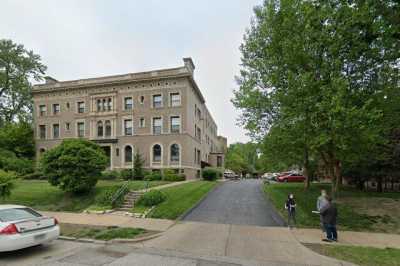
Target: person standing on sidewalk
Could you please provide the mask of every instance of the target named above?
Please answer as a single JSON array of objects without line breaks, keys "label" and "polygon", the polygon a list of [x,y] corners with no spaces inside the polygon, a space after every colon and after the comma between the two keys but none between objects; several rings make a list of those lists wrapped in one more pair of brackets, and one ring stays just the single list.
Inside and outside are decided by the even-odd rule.
[{"label": "person standing on sidewalk", "polygon": [[[322,209],[329,204],[328,200],[327,199],[327,194],[325,189],[321,190],[321,195],[318,197],[317,202],[317,211],[320,212],[321,212]],[[325,228],[323,224],[323,218],[321,214],[320,216],[320,225],[323,232],[325,232]]]},{"label": "person standing on sidewalk", "polygon": [[323,223],[326,233],[326,239],[323,239],[323,241],[331,242],[332,241],[336,241],[338,240],[338,236],[336,227],[337,221],[338,212],[336,207],[335,206],[332,202],[332,198],[328,196],[327,198],[328,202],[328,203],[325,207],[321,209],[320,213],[322,217]]},{"label": "person standing on sidewalk", "polygon": [[293,194],[289,194],[288,198],[285,204],[285,209],[289,210],[288,211],[288,224],[289,228],[292,228],[291,223],[292,220],[293,222],[293,224],[296,225],[296,205],[295,201],[294,196]]}]

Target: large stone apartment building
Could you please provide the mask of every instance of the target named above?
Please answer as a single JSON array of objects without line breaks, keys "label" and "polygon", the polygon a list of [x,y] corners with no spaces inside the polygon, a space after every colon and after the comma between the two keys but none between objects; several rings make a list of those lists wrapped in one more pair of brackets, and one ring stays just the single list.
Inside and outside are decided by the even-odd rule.
[{"label": "large stone apartment building", "polygon": [[227,143],[225,138],[217,135],[217,126],[205,104],[205,100],[193,77],[195,67],[191,58],[183,58],[184,66],[181,67],[144,72],[68,81],[59,81],[50,77],[45,78],[45,84],[35,85],[33,89],[35,133],[37,156],[58,144],[65,138],[83,138],[91,140],[101,145],[109,158],[109,169],[132,168],[134,153],[139,152],[145,161],[145,168],[152,170],[171,168],[184,173],[188,179],[199,177],[201,168],[207,166],[223,167]]}]

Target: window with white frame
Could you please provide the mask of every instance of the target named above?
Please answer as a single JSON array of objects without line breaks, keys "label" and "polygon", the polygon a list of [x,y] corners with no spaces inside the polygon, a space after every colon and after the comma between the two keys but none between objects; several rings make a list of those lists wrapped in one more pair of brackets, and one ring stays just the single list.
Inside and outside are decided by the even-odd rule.
[{"label": "window with white frame", "polygon": [[85,103],[83,102],[79,102],[77,103],[78,107],[78,113],[84,113],[85,111]]},{"label": "window with white frame", "polygon": [[162,95],[160,94],[156,95],[153,95],[153,106],[154,108],[158,108],[162,107]]},{"label": "window with white frame", "polygon": [[145,118],[143,117],[141,118],[140,118],[139,122],[139,126],[140,128],[144,128],[145,126]]},{"label": "window with white frame", "polygon": [[45,116],[46,115],[46,111],[47,111],[46,105],[40,105],[39,108],[39,115],[41,116]]},{"label": "window with white frame", "polygon": [[78,122],[77,125],[77,133],[78,137],[84,137],[85,135],[85,123],[83,122]]},{"label": "window with white frame", "polygon": [[178,162],[179,162],[180,152],[179,145],[175,143],[176,144],[172,144],[170,148],[170,161],[175,163]]},{"label": "window with white frame", "polygon": [[132,110],[133,108],[133,101],[132,97],[125,97],[124,100],[124,109],[127,110]]},{"label": "window with white frame", "polygon": [[39,138],[42,139],[46,139],[46,125],[39,125]]},{"label": "window with white frame", "polygon": [[133,159],[133,151],[132,147],[128,145],[129,146],[126,146],[124,150],[125,158],[124,157],[125,163],[132,163]]},{"label": "window with white frame", "polygon": [[70,131],[70,124],[71,123],[67,122],[65,124],[65,129],[66,131]]},{"label": "window with white frame", "polygon": [[53,104],[53,115],[58,115],[60,112],[60,104]]},{"label": "window with white frame", "polygon": [[60,134],[60,131],[59,124],[53,124],[53,138],[55,139],[59,138]]},{"label": "window with white frame", "polygon": [[152,150],[153,154],[153,162],[161,162],[162,154],[162,149],[160,145],[159,144],[155,144],[157,145],[154,145]]},{"label": "window with white frame", "polygon": [[181,98],[180,93],[171,93],[170,96],[170,105],[173,107],[182,105],[181,104]]},{"label": "window with white frame", "polygon": [[181,123],[180,116],[171,116],[170,121],[170,132],[173,133],[180,133],[180,125]]},{"label": "window with white frame", "polygon": [[110,120],[106,120],[105,123],[105,135],[106,137],[110,137],[112,134],[112,128]]},{"label": "window with white frame", "polygon": [[102,121],[98,121],[97,124],[97,136],[99,137],[103,137],[103,123]]},{"label": "window with white frame", "polygon": [[133,134],[133,130],[132,119],[125,119],[124,122],[124,134],[127,136],[132,136]]},{"label": "window with white frame", "polygon": [[155,117],[157,118],[153,118],[153,126],[152,124],[153,128],[153,134],[158,135],[162,133],[162,118],[160,117]]}]

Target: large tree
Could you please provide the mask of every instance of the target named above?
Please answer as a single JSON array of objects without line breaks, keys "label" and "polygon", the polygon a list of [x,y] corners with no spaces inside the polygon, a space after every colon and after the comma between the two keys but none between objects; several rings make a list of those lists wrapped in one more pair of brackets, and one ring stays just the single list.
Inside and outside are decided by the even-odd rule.
[{"label": "large tree", "polygon": [[41,59],[39,55],[35,54],[31,51],[26,50],[23,45],[14,44],[11,40],[2,39],[0,42],[0,126],[6,122],[11,122],[17,119],[20,120],[28,120],[31,118],[32,108],[32,98],[31,91],[32,87],[31,82],[33,80],[40,81],[47,67],[41,63]]},{"label": "large tree", "polygon": [[[328,1],[268,0],[262,6],[255,8],[255,17],[241,47],[242,55],[242,71],[238,79],[240,87],[235,93],[234,103],[242,112],[242,119],[245,125],[257,138],[273,138],[271,128],[279,128],[283,131],[280,152],[286,153],[301,150],[303,165],[307,171],[310,154],[315,158],[321,157],[333,180],[335,193],[341,182],[341,163],[352,158],[366,147],[380,143],[381,129],[378,124],[382,117],[382,109],[377,103],[385,89],[395,87],[398,73],[399,33],[399,4],[393,1]],[[296,139],[295,145],[287,145],[292,139]]]}]

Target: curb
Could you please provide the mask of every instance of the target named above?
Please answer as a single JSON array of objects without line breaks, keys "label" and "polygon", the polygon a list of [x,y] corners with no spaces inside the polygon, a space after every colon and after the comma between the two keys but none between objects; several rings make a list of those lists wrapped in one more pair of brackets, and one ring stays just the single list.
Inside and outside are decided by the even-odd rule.
[{"label": "curb", "polygon": [[187,216],[196,208],[205,200],[208,195],[216,189],[222,184],[225,182],[218,182],[217,180],[217,184],[213,187],[215,188],[212,189],[207,193],[193,206],[188,210],[181,215],[175,220],[175,224],[182,220]]},{"label": "curb", "polygon": [[103,240],[99,240],[84,238],[79,238],[63,236],[59,236],[59,240],[76,242],[85,243],[101,244],[105,245],[119,243],[136,243],[145,241],[153,239],[163,235],[163,233],[157,233],[152,235],[131,239],[122,239],[118,238],[110,240],[105,241]]},{"label": "curb", "polygon": [[284,227],[287,226],[287,222],[285,221],[286,219],[282,215],[277,209],[273,202],[269,196],[264,190],[264,186],[265,184],[263,183],[260,188],[261,192],[263,195],[265,200],[267,200],[270,204],[273,210],[281,219],[283,223],[283,225],[280,225]]}]

